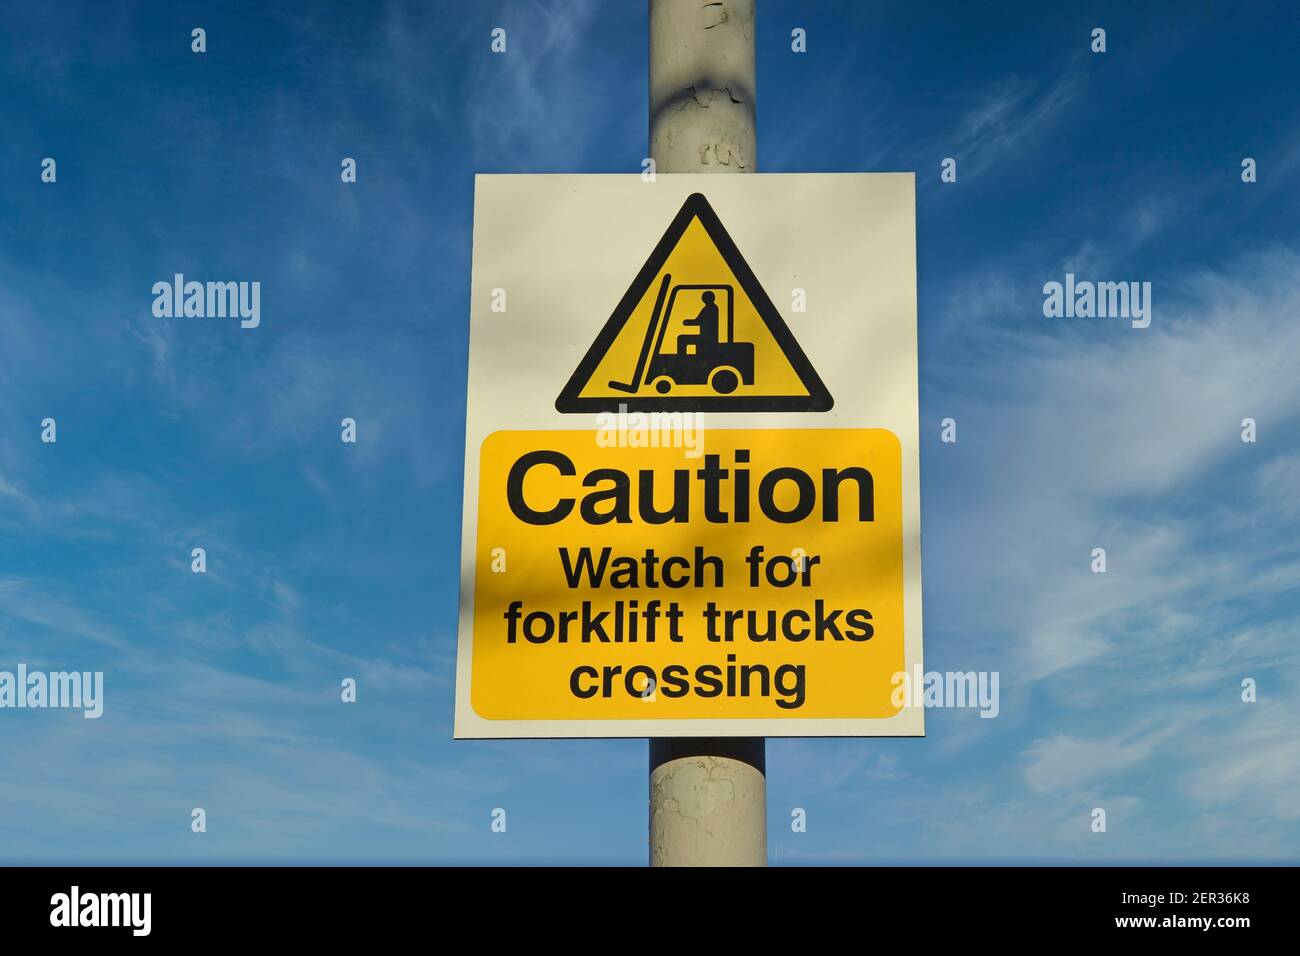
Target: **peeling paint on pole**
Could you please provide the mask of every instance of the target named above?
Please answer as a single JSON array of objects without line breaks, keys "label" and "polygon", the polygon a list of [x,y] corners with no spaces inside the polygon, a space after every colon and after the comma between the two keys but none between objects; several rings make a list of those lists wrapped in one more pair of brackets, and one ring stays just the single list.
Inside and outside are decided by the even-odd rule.
[{"label": "peeling paint on pole", "polygon": [[763,774],[745,762],[725,757],[704,755],[667,762],[651,779],[651,864],[663,866],[764,865],[766,856],[765,781]]},{"label": "peeling paint on pole", "polygon": [[650,149],[659,172],[753,172],[756,168],[754,32],[754,0],[730,0],[702,3],[697,0],[650,0]]}]

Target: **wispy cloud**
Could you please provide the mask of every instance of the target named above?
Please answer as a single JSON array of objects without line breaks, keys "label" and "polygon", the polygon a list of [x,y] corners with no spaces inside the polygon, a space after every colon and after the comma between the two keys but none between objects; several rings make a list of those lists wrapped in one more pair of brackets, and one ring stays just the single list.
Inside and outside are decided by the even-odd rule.
[{"label": "wispy cloud", "polygon": [[[1179,294],[1157,305],[1156,320],[1145,332],[1087,323],[1048,331],[1040,314],[1007,323],[994,348],[982,349],[976,376],[931,384],[927,406],[958,419],[957,445],[926,444],[925,456],[926,667],[1001,671],[1002,718],[964,723],[954,714],[932,713],[926,725],[940,751],[914,749],[899,758],[898,773],[924,779],[940,759],[954,785],[919,800],[916,840],[937,856],[960,851],[994,859],[1011,856],[1122,857],[1277,855],[1276,841],[1240,838],[1239,821],[1254,818],[1276,840],[1297,816],[1295,746],[1281,727],[1300,718],[1300,700],[1278,688],[1300,673],[1295,617],[1300,598],[1296,553],[1300,383],[1293,370],[1300,347],[1300,255],[1279,247],[1187,277]],[[783,758],[809,773],[796,789],[803,799],[847,799],[863,782],[852,771],[832,775],[829,789],[815,781],[842,761],[821,744],[798,744]],[[1172,800],[1217,816],[1217,825],[1191,830],[1164,823],[1157,808]],[[1240,701],[1241,679],[1249,675],[1270,687],[1268,708]],[[1100,805],[1123,843],[1090,832],[1088,814]],[[1248,415],[1267,425],[1268,438],[1243,444],[1240,421]],[[1014,773],[1015,783],[990,791],[986,761],[996,753],[998,780]],[[981,328],[962,328],[950,348],[984,338]],[[1094,547],[1106,549],[1107,573],[1090,570]],[[1016,293],[998,284],[977,294],[1011,300]]]},{"label": "wispy cloud", "polygon": [[1029,138],[1048,126],[1079,96],[1086,81],[1076,61],[1054,79],[1044,82],[1012,76],[1003,79],[990,89],[978,95],[977,100],[958,120],[945,154],[960,157],[959,176],[978,176],[1003,161]]},{"label": "wispy cloud", "polygon": [[534,3],[512,7],[491,26],[506,29],[507,51],[498,55],[490,52],[488,32],[480,36],[481,54],[473,57],[468,126],[479,161],[494,169],[521,170],[534,169],[537,155],[545,155],[561,168],[569,167],[587,152],[596,124],[588,118],[600,115],[604,89],[575,67],[574,56],[582,44],[591,49],[602,41],[595,19],[601,6],[593,0],[562,0],[556,3]]}]

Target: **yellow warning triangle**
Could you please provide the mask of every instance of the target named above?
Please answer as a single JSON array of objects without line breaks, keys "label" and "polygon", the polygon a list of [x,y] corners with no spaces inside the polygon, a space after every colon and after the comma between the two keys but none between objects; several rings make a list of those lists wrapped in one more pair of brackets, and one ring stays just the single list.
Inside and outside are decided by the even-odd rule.
[{"label": "yellow warning triangle", "polygon": [[562,413],[629,410],[660,411],[827,411],[834,401],[703,194],[689,196],[556,400],[555,408]]}]

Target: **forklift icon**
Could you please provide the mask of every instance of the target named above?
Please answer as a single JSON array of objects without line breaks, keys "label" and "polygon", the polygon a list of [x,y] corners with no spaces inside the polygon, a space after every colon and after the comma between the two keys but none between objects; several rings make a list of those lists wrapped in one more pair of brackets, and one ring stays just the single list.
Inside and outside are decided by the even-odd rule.
[{"label": "forklift icon", "polygon": [[[735,391],[742,382],[748,386],[754,383],[754,343],[734,341],[734,290],[730,284],[671,284],[671,274],[663,278],[631,382],[609,381],[609,388],[633,394],[648,381],[660,395],[668,395],[674,387],[686,385],[707,385],[717,394],[726,395]],[[700,309],[694,317],[679,321],[694,334],[679,333],[675,352],[664,352],[664,342],[676,305],[678,315],[691,307],[682,305],[695,295],[679,297],[682,292],[699,293]],[[719,294],[725,301],[726,324],[724,337],[719,322]]]},{"label": "forklift icon", "polygon": [[701,412],[822,412],[831,410],[835,402],[791,331],[704,195],[697,192],[688,196],[554,401],[556,411],[565,415],[630,410]]}]

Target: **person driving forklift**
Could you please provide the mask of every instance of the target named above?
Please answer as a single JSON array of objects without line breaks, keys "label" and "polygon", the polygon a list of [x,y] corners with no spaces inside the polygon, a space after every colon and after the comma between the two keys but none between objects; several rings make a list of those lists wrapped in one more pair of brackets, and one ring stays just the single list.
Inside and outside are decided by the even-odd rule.
[{"label": "person driving forklift", "polygon": [[680,353],[690,355],[705,354],[719,344],[719,311],[713,291],[704,291],[701,297],[704,303],[699,312],[693,319],[689,318],[682,320],[683,326],[698,329],[694,334],[680,334],[678,343]]}]

